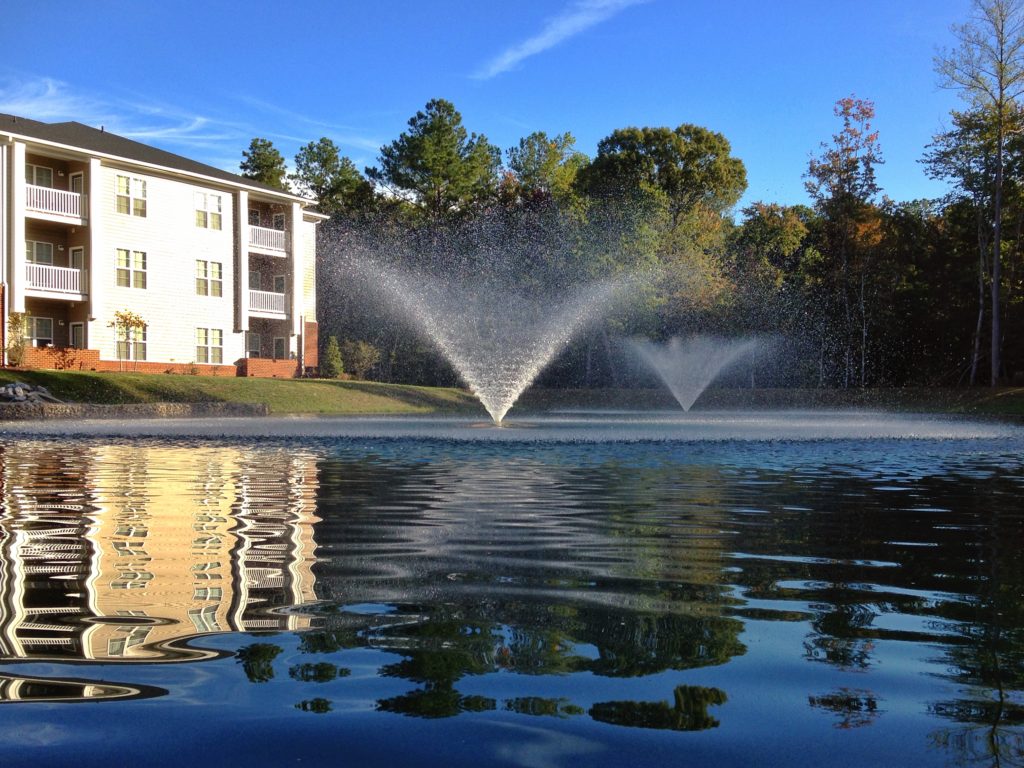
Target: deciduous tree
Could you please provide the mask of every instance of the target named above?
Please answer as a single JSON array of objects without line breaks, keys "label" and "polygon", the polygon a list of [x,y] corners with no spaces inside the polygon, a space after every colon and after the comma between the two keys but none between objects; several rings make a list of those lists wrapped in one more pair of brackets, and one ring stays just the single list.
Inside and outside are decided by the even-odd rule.
[{"label": "deciduous tree", "polygon": [[992,190],[993,226],[991,272],[991,385],[996,386],[1002,372],[1001,294],[1002,290],[1002,220],[1004,161],[1007,138],[1020,127],[1016,123],[1018,99],[1024,94],[1024,2],[1020,0],[973,0],[973,18],[966,24],[955,26],[952,31],[957,41],[957,47],[936,57],[935,66],[944,86],[959,90],[967,101],[987,118],[994,134],[995,168]]}]

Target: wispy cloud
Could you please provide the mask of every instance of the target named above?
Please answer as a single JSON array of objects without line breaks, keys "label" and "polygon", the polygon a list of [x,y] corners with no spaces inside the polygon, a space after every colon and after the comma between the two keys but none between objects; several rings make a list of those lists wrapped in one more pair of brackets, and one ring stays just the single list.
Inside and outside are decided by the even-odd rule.
[{"label": "wispy cloud", "polygon": [[598,24],[611,18],[630,6],[641,4],[649,0],[577,0],[560,14],[549,19],[540,32],[522,42],[510,47],[488,62],[472,76],[476,79],[489,79],[512,69],[525,59],[548,50]]},{"label": "wispy cloud", "polygon": [[[299,142],[306,143],[325,135],[341,147],[348,147],[376,152],[384,142],[377,138],[361,135],[350,126],[339,125],[318,119],[307,114],[299,113],[255,97],[235,94],[234,99],[254,109],[283,118],[292,126],[303,126],[315,129],[304,133],[307,138],[287,137]],[[310,133],[320,133],[314,137]]]},{"label": "wispy cloud", "polygon": [[149,95],[122,90],[115,94],[90,93],[53,78],[20,74],[12,76],[0,72],[0,112],[48,122],[76,121],[182,154],[226,170],[237,171],[241,153],[255,136],[272,140],[287,158],[304,144],[326,135],[360,163],[368,152],[376,153],[383,142],[360,134],[349,126],[336,126],[255,98],[235,95],[235,100],[246,107],[247,117],[239,118],[237,108],[229,114],[202,114],[155,100]]},{"label": "wispy cloud", "polygon": [[209,147],[223,141],[236,139],[240,132],[237,127],[219,124],[210,118],[154,103],[114,97],[101,97],[76,91],[66,83],[49,77],[0,77],[0,111],[42,121],[75,121],[96,127],[102,126],[111,131],[129,138],[180,147]]}]

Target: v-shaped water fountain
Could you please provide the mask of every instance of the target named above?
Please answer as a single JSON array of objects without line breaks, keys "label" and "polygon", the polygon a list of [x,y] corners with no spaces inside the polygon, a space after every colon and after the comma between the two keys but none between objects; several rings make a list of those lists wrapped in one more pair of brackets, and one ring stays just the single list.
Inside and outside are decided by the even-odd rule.
[{"label": "v-shaped water fountain", "polygon": [[634,349],[645,363],[656,372],[685,411],[689,410],[700,395],[721,372],[744,356],[754,351],[758,345],[758,339],[731,339],[697,335],[685,340],[674,338],[664,344],[658,344],[645,340],[635,340],[631,342]]},{"label": "v-shaped water fountain", "polygon": [[490,279],[466,277],[450,282],[422,275],[411,275],[388,270],[379,284],[400,304],[403,311],[432,339],[486,409],[495,423],[499,425],[520,395],[583,326],[606,311],[613,302],[624,281],[608,281],[585,284],[564,296],[539,298],[525,295],[505,286],[495,286]]}]

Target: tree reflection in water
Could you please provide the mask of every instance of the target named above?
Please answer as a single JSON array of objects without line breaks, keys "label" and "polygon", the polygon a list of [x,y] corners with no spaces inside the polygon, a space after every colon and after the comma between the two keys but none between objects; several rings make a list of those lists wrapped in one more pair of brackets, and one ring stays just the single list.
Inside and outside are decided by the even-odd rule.
[{"label": "tree reflection in water", "polygon": [[686,685],[675,688],[673,706],[666,702],[649,702],[617,701],[594,704],[589,713],[593,719],[615,725],[681,731],[696,731],[719,727],[719,721],[707,713],[708,706],[725,704],[727,697],[720,689]]}]

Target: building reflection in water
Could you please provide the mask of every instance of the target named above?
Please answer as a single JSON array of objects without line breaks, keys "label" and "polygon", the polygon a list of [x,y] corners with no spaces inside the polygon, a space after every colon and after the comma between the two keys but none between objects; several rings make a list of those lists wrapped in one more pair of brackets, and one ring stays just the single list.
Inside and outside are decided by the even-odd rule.
[{"label": "building reflection in water", "polygon": [[25,660],[169,661],[210,657],[218,654],[184,645],[183,639],[214,632],[299,629],[309,625],[305,616],[273,610],[314,600],[312,567],[316,547],[313,537],[317,483],[315,458],[299,452],[236,449],[174,448],[140,445],[19,444],[16,458],[0,452],[3,506],[0,515],[0,657]]}]

